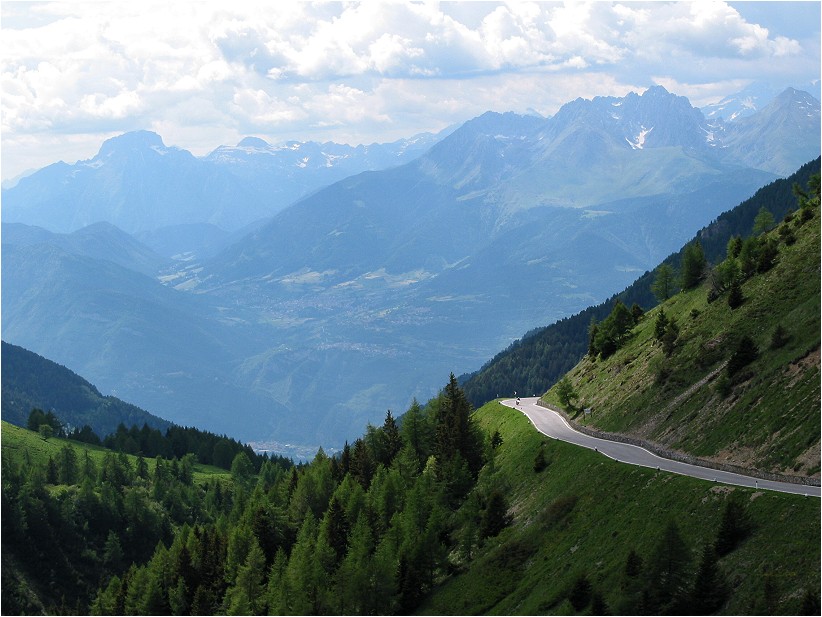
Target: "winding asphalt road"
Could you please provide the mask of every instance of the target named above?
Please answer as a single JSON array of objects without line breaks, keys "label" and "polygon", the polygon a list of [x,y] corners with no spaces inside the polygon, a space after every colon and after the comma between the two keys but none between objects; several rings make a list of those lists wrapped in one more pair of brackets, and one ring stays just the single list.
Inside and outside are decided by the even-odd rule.
[{"label": "winding asphalt road", "polygon": [[550,437],[594,450],[616,461],[647,467],[720,483],[798,494],[808,496],[820,497],[820,487],[759,479],[743,475],[675,461],[658,456],[641,447],[589,436],[574,430],[558,413],[537,405],[538,397],[520,399],[519,405],[512,399],[501,401],[503,405],[517,409],[527,416],[538,431]]}]

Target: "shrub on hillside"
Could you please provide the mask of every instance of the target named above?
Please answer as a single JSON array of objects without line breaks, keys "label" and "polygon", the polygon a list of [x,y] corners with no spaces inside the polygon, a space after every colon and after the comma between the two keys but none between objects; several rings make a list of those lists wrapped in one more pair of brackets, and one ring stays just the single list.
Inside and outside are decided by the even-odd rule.
[{"label": "shrub on hillside", "polygon": [[757,359],[759,354],[759,350],[754,342],[750,337],[743,335],[739,340],[726,368],[728,376],[732,377],[736,374],[743,368]]}]

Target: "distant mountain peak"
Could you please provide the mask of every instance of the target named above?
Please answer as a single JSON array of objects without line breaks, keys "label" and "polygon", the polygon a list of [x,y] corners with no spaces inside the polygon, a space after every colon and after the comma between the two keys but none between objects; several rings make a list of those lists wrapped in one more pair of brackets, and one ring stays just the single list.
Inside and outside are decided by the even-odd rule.
[{"label": "distant mountain peak", "polygon": [[270,144],[261,138],[249,136],[241,140],[236,146],[240,148],[245,148],[266,149],[270,147]]},{"label": "distant mountain peak", "polygon": [[711,120],[720,119],[727,121],[735,121],[756,114],[772,104],[782,105],[787,101],[818,101],[813,95],[808,93],[817,91],[812,87],[807,89],[790,87],[781,90],[766,82],[757,81],[750,84],[739,92],[726,96],[717,102],[711,103],[702,107],[701,110],[707,119]]},{"label": "distant mountain peak", "polygon": [[103,154],[115,149],[129,149],[159,147],[159,148],[166,149],[162,139],[158,134],[147,130],[140,130],[125,133],[107,140],[101,145],[100,154]]},{"label": "distant mountain peak", "polygon": [[820,102],[808,92],[796,89],[792,87],[788,87],[775,98],[774,103],[779,104],[791,103],[810,104],[814,104],[819,109]]},{"label": "distant mountain peak", "polygon": [[670,93],[664,86],[660,85],[653,85],[645,90],[642,96],[652,96],[650,97],[659,96],[675,96]]},{"label": "distant mountain peak", "polygon": [[146,130],[139,130],[122,134],[104,141],[98,153],[93,160],[98,164],[102,164],[102,159],[117,155],[121,156],[136,152],[145,152],[152,150],[160,155],[164,155],[176,149],[167,147],[160,136],[156,133]]},{"label": "distant mountain peak", "polygon": [[806,110],[807,115],[814,117],[818,117],[820,109],[820,102],[810,94],[804,91],[789,87],[776,96],[772,101],[761,110],[764,117],[770,116],[774,114],[791,113],[801,113]]}]

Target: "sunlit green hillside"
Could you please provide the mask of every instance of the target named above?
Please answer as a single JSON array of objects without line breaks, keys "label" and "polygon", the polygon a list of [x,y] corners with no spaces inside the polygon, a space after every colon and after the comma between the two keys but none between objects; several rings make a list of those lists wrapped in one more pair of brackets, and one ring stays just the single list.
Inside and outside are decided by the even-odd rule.
[{"label": "sunlit green hillside", "polygon": [[[719,597],[717,614],[800,614],[819,605],[812,593],[820,585],[820,503],[818,499],[720,485],[615,462],[593,452],[544,437],[519,412],[492,401],[476,412],[475,417],[488,433],[499,431],[502,438],[493,466],[481,480],[502,490],[509,500],[513,523],[496,538],[488,539],[456,575],[443,581],[423,606],[424,614],[662,614],[683,609],[685,614],[708,614],[708,608],[693,595],[700,588],[703,599]],[[686,608],[653,604],[665,557],[677,562],[681,591],[692,603]],[[712,566],[703,559],[705,549],[716,545],[728,508],[749,532]],[[663,537],[673,523],[681,543],[664,544]],[[538,473],[533,467],[538,455],[546,461],[546,468]],[[724,590],[718,597],[706,590]]]},{"label": "sunlit green hillside", "polygon": [[[630,434],[701,457],[788,474],[820,475],[820,228],[817,208],[815,216],[802,224],[800,212],[757,240],[760,247],[768,244],[775,249],[772,268],[759,268],[741,283],[741,303],[734,309],[729,304],[730,289],[722,290],[711,303],[708,299],[724,265],[705,272],[703,280],[693,288],[676,294],[641,318],[615,353],[605,358],[589,354],[567,375],[577,397],[565,406],[583,422],[579,412],[584,406],[594,411],[583,421],[603,430]],[[662,312],[666,321],[676,324],[667,345],[657,326]],[[562,405],[556,386],[545,397],[551,404]],[[740,361],[740,349],[745,346],[750,356]],[[736,269],[745,255],[734,260]]]}]

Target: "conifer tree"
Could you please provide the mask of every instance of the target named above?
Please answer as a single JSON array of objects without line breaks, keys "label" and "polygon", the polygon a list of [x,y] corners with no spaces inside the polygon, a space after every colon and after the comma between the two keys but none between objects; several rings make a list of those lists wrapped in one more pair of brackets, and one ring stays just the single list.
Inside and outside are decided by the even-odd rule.
[{"label": "conifer tree", "polygon": [[572,402],[577,399],[578,395],[567,375],[562,377],[557,383],[555,387],[557,396],[562,406],[567,410],[572,410],[573,408]]},{"label": "conifer tree", "polygon": [[347,440],[346,440],[340,456],[340,474],[341,478],[345,476],[350,471],[351,455],[351,448]]},{"label": "conifer tree", "polygon": [[482,436],[473,426],[470,421],[471,406],[458,384],[455,376],[452,372],[439,403],[436,419],[436,430],[435,453],[441,472],[449,471],[458,472],[460,466],[458,461],[453,464],[458,455],[467,465],[472,476],[476,477],[482,464]]},{"label": "conifer tree", "polygon": [[686,246],[683,253],[681,271],[682,269],[682,287],[684,290],[691,289],[697,286],[702,279],[707,263],[701,243],[697,239]]},{"label": "conifer tree", "polygon": [[791,337],[786,328],[781,324],[778,323],[771,336],[770,349],[778,349],[783,347],[789,341]]},{"label": "conifer tree", "polygon": [[403,496],[401,475],[397,469],[387,469],[381,466],[375,475],[367,495],[367,501],[375,517],[374,528],[378,534],[387,530],[395,513],[401,510]]},{"label": "conifer tree", "polygon": [[655,321],[654,330],[654,335],[656,340],[661,341],[664,336],[668,325],[668,319],[665,314],[664,309],[660,308]]},{"label": "conifer tree", "polygon": [[[54,485],[58,484],[59,478],[58,472],[57,465],[53,457],[50,455],[47,460],[45,476],[45,483]],[[47,425],[40,425],[43,427],[48,427],[49,432],[52,429]]]},{"label": "conifer tree", "polygon": [[778,246],[776,240],[770,237],[768,238],[764,238],[759,244],[759,250],[757,255],[756,270],[759,273],[764,273],[771,269],[775,264],[778,254]]},{"label": "conifer tree", "polygon": [[631,549],[626,559],[624,571],[627,576],[633,578],[639,576],[642,570],[643,562],[641,557],[636,553],[634,549]]},{"label": "conifer tree", "polygon": [[168,596],[169,606],[173,615],[184,615],[189,613],[188,591],[185,585],[184,579],[181,576],[174,585],[168,590]]},{"label": "conifer tree", "polygon": [[597,343],[599,332],[599,326],[593,317],[592,318],[588,331],[588,355],[594,359],[599,355],[600,351]]},{"label": "conifer tree", "polygon": [[395,614],[397,610],[398,582],[399,562],[397,557],[398,551],[396,544],[396,539],[387,533],[379,543],[371,561],[371,570],[372,594],[370,598],[372,608],[370,614]]},{"label": "conifer tree", "polygon": [[498,430],[495,430],[490,442],[491,448],[495,449],[502,445],[503,439],[501,435]]},{"label": "conifer tree", "polygon": [[419,473],[432,451],[432,432],[430,424],[418,402],[414,399],[402,419],[401,433],[403,440],[417,464],[415,473]]},{"label": "conifer tree", "polygon": [[488,500],[488,505],[483,513],[479,532],[482,539],[497,536],[504,528],[510,524],[510,518],[508,515],[508,507],[507,502],[502,492],[495,490],[491,494]]},{"label": "conifer tree", "polygon": [[735,235],[728,240],[726,252],[728,256],[726,257],[735,259],[739,256],[742,246],[742,240],[739,235]]},{"label": "conifer tree", "polygon": [[59,454],[59,478],[61,483],[69,485],[76,483],[78,478],[78,468],[77,455],[73,447],[67,444],[62,447]]},{"label": "conifer tree", "polygon": [[759,254],[760,243],[757,237],[752,236],[745,239],[742,244],[739,255],[738,260],[741,272],[746,279],[753,275],[756,270]]},{"label": "conifer tree", "polygon": [[227,553],[225,567],[225,575],[226,579],[229,583],[233,583],[236,578],[238,570],[246,560],[249,552],[253,544],[259,545],[250,527],[246,525],[235,525],[231,530],[228,539]]},{"label": "conifer tree", "polygon": [[235,585],[229,589],[227,597],[228,601],[228,615],[258,615],[264,607],[264,589],[265,557],[256,540],[252,539],[248,554],[242,566],[238,569]]},{"label": "conifer tree", "polygon": [[365,440],[358,438],[354,443],[351,456],[350,471],[351,475],[362,485],[365,490],[369,488],[376,466],[370,451],[366,444]]},{"label": "conifer tree", "polygon": [[666,356],[670,357],[674,352],[679,335],[679,327],[677,323],[673,318],[667,324],[661,341],[663,350]]},{"label": "conifer tree", "polygon": [[281,615],[289,613],[290,601],[290,591],[286,574],[288,563],[288,558],[284,550],[280,547],[275,556],[269,574],[266,595],[266,601],[269,615]]},{"label": "conifer tree", "polygon": [[656,277],[651,287],[651,291],[660,302],[663,302],[672,296],[674,291],[674,286],[675,274],[673,268],[668,264],[664,262],[658,266],[656,273]]},{"label": "conifer tree", "polygon": [[109,530],[103,552],[103,561],[108,567],[115,571],[119,570],[124,560],[124,555],[118,535],[114,530]]},{"label": "conifer tree", "polygon": [[679,610],[680,605],[687,598],[690,574],[689,569],[690,564],[689,551],[675,523],[671,521],[666,527],[656,546],[648,564],[650,610],[658,614],[666,614],[670,612]]},{"label": "conifer tree", "polygon": [[775,223],[773,215],[763,204],[760,208],[754,220],[753,234],[756,236],[768,231],[774,227]]},{"label": "conifer tree", "polygon": [[592,595],[592,587],[586,575],[582,574],[576,578],[569,592],[568,598],[574,610],[578,612],[584,609],[590,604]]},{"label": "conifer tree", "polygon": [[148,466],[146,461],[142,454],[139,454],[136,463],[135,471],[136,477],[145,480],[149,478]]},{"label": "conifer tree", "polygon": [[717,556],[713,546],[709,544],[704,547],[701,560],[692,591],[689,608],[693,615],[709,615],[714,613],[722,607],[728,595],[728,584],[717,563]]},{"label": "conifer tree", "polygon": [[323,537],[333,552],[334,560],[335,565],[339,563],[346,554],[348,538],[350,527],[342,505],[336,497],[332,496],[328,509],[324,517],[320,527],[320,536]]},{"label": "conifer tree", "polygon": [[738,280],[734,279],[731,283],[728,299],[727,301],[729,306],[732,310],[741,306],[744,301],[744,297],[742,293],[741,286]]},{"label": "conifer tree", "polygon": [[750,532],[751,526],[749,518],[742,504],[738,500],[731,499],[726,502],[718,530],[716,540],[714,546],[716,552],[719,557],[723,557],[731,552],[738,546],[741,541],[745,539]]},{"label": "conifer tree", "polygon": [[727,373],[729,377],[733,377],[737,373],[743,368],[757,359],[759,354],[759,350],[753,340],[745,334],[738,340],[733,353],[729,359],[726,368]]},{"label": "conifer tree", "polygon": [[239,452],[234,457],[232,461],[230,470],[232,478],[236,486],[249,487],[254,471],[253,465],[245,452]]},{"label": "conifer tree", "polygon": [[[195,591],[191,604],[189,615],[212,615],[216,614],[214,607],[215,601],[213,592],[208,588],[200,584]],[[124,613],[114,613],[117,614],[126,614]]]},{"label": "conifer tree", "polygon": [[122,583],[118,576],[114,575],[105,587],[101,586],[98,591],[90,607],[90,611],[92,615],[123,615],[122,607],[118,609],[117,602],[117,598],[120,593]]},{"label": "conifer tree", "polygon": [[541,446],[538,450],[533,463],[533,469],[535,473],[540,473],[547,467],[547,463],[544,452],[544,450]]},{"label": "conifer tree", "polygon": [[320,596],[323,587],[326,583],[325,575],[318,561],[318,557],[316,553],[317,545],[317,523],[310,512],[306,514],[291,554],[286,572],[287,582],[290,592],[290,603],[289,612],[300,615],[319,614]]},{"label": "conifer tree", "polygon": [[822,607],[818,592],[809,588],[805,592],[802,598],[800,605],[799,615],[808,615],[815,616],[820,614]]},{"label": "conifer tree", "polygon": [[351,545],[336,574],[337,604],[334,608],[337,614],[374,614],[373,593],[373,582],[372,573],[373,565],[372,552],[374,548],[373,543],[373,536],[366,517],[362,515],[357,519],[351,534]]}]

